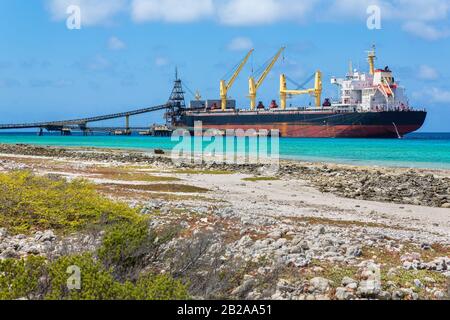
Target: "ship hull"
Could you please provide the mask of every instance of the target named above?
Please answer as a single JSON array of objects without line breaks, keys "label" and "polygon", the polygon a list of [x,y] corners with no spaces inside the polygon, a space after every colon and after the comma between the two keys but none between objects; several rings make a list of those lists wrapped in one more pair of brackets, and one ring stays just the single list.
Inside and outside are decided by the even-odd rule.
[{"label": "ship hull", "polygon": [[180,126],[189,128],[193,128],[196,121],[201,121],[204,129],[226,130],[230,129],[235,130],[239,129],[246,130],[279,130],[281,137],[324,138],[397,138],[420,129],[424,123],[427,113],[423,111],[408,111],[374,112],[361,113],[361,112],[346,113],[320,112],[267,111],[263,112],[210,113],[212,112],[186,113],[181,117]]}]

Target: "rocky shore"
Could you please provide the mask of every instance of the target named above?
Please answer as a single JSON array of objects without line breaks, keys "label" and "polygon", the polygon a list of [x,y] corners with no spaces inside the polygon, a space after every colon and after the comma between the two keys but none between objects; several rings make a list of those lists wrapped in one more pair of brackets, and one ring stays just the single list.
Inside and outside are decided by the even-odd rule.
[{"label": "rocky shore", "polygon": [[[284,160],[280,162],[280,167],[276,175],[280,177],[308,180],[321,191],[348,198],[418,205],[430,207],[440,207],[450,209],[450,173],[443,176],[441,171],[432,172],[420,169],[382,168],[369,167],[365,168],[340,165],[305,163]],[[11,154],[33,156],[53,157],[91,161],[108,162],[115,162],[156,165],[163,166],[172,166],[172,161],[168,155],[149,153],[138,151],[110,150],[94,149],[69,149],[54,147],[41,147],[26,145],[0,145],[0,154]],[[192,164],[184,164],[180,167],[203,170],[213,169],[260,175],[264,170],[264,165],[248,164],[241,165],[233,164],[205,164],[200,165]]]},{"label": "rocky shore", "polygon": [[[135,151],[0,145],[0,171],[29,170],[42,175],[55,175],[69,179],[84,178],[96,184],[101,192],[111,198],[126,202],[151,218],[151,228],[157,230],[170,228],[178,231],[177,236],[162,246],[160,256],[150,268],[179,277],[187,277],[191,284],[190,293],[196,298],[336,300],[378,299],[387,300],[448,299],[450,277],[450,172],[413,169],[364,167],[289,161],[282,161],[275,176],[265,176],[263,165],[186,165],[175,167],[168,156]],[[71,252],[92,251],[99,245],[103,233],[75,235],[60,238],[50,230],[39,232],[31,236],[9,235],[8,230],[0,229],[0,258],[18,258],[30,255],[63,255]]]}]

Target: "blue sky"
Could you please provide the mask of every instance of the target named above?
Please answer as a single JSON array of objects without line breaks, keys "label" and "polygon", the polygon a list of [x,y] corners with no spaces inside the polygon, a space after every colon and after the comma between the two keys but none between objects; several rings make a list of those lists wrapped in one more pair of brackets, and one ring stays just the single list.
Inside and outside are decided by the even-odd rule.
[{"label": "blue sky", "polygon": [[[308,0],[34,0],[5,0],[0,2],[0,106],[2,123],[61,119],[129,110],[164,103],[167,99],[171,90],[175,66],[179,67],[181,77],[192,91],[199,90],[205,98],[217,98],[219,94],[219,81],[245,54],[248,49],[255,48],[254,55],[231,91],[230,96],[238,100],[239,105],[247,106],[247,79],[252,69],[256,70],[282,46],[287,46],[285,54],[260,90],[259,99],[267,102],[278,97],[278,75],[283,72],[301,83],[318,68],[324,72],[325,96],[335,97],[337,90],[328,83],[331,76],[344,76],[350,59],[356,67],[367,71],[366,52],[375,42],[378,49],[378,67],[389,65],[407,91],[412,105],[429,109],[429,117],[422,131],[450,131],[450,63],[450,0]],[[67,7],[73,3],[81,8],[81,30],[70,30],[66,27]],[[381,10],[381,30],[368,30],[366,22],[368,5],[378,5]],[[161,121],[160,114],[142,116],[133,120],[133,125],[144,125]],[[292,100],[293,104],[309,104],[309,97]]]}]

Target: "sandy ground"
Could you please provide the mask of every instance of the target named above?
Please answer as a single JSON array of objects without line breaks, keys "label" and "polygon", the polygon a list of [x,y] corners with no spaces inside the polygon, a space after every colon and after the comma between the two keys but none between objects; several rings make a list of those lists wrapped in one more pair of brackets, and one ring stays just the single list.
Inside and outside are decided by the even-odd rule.
[{"label": "sandy ground", "polygon": [[309,186],[308,182],[299,180],[287,181],[269,181],[243,182],[242,179],[249,176],[236,174],[220,176],[216,175],[188,176],[188,180],[194,185],[214,190],[213,197],[227,201],[235,208],[241,211],[257,211],[262,215],[292,217],[316,217],[354,221],[379,223],[388,226],[394,226],[407,229],[415,229],[446,238],[450,241],[450,209],[436,208],[359,200],[338,197],[331,194],[324,194]]}]

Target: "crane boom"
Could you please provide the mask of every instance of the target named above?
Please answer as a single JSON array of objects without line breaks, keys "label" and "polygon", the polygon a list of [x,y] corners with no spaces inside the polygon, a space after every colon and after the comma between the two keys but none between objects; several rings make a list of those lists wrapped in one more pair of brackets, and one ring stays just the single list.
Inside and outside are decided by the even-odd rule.
[{"label": "crane boom", "polygon": [[228,91],[231,89],[235,82],[237,78],[248,61],[250,57],[254,50],[255,49],[251,49],[245,57],[241,62],[236,70],[233,74],[229,81],[227,83],[225,80],[221,80],[220,85],[221,107],[222,111],[225,111],[227,107],[227,99]]},{"label": "crane boom", "polygon": [[249,94],[251,105],[251,110],[254,110],[256,106],[256,100],[257,92],[260,87],[261,86],[268,75],[273,68],[275,64],[278,60],[282,53],[285,49],[285,47],[282,47],[277,53],[271,61],[266,69],[265,69],[260,77],[256,83],[254,77],[250,77],[249,82]]}]

